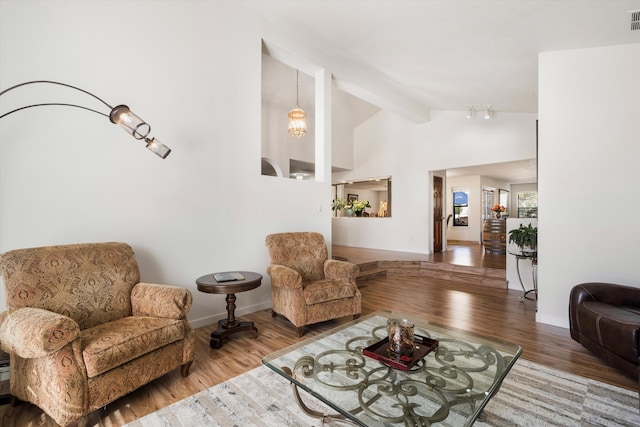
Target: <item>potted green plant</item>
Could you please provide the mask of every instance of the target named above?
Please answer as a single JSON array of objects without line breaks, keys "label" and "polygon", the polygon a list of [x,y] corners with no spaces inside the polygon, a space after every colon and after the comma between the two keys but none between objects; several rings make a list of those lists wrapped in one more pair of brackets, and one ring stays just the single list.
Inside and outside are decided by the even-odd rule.
[{"label": "potted green plant", "polygon": [[520,224],[519,228],[509,231],[509,243],[515,243],[520,249],[523,253],[532,252],[537,252],[537,227],[533,227],[531,223],[527,226],[522,225],[524,224]]}]

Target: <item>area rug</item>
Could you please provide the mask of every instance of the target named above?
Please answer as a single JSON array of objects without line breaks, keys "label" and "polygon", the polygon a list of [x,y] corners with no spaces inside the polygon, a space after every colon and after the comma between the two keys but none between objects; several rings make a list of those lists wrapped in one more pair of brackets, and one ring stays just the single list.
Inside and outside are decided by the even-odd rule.
[{"label": "area rug", "polygon": [[[520,359],[508,374],[499,391],[490,401],[479,418],[473,425],[478,427],[493,426],[640,426],[638,393]],[[266,367],[261,366],[148,415],[129,424],[128,427],[189,427],[204,426],[239,427],[262,426],[272,427],[289,426],[301,427],[320,426],[322,422],[303,413],[295,402],[289,382]],[[330,413],[336,412],[325,407],[312,397],[303,393],[303,399],[314,409]],[[449,426],[445,422],[437,426]]]}]

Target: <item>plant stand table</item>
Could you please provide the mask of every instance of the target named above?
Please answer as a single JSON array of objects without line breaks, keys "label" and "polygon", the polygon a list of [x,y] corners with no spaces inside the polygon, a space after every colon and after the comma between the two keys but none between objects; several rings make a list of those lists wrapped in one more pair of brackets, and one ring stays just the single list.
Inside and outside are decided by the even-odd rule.
[{"label": "plant stand table", "polygon": [[226,294],[227,312],[227,318],[219,320],[217,329],[211,333],[210,348],[218,349],[222,347],[224,339],[235,333],[248,331],[253,333],[253,339],[257,338],[258,329],[254,326],[254,322],[240,321],[235,318],[235,309],[236,293],[242,292],[254,289],[261,285],[262,275],[253,272],[243,271],[223,273],[239,273],[245,278],[242,280],[238,280],[219,282],[215,279],[214,274],[209,274],[202,276],[196,280],[197,287],[199,291],[207,293],[220,294]]},{"label": "plant stand table", "polygon": [[[537,300],[537,252],[523,252],[519,253],[509,252],[516,257],[516,268],[519,281],[524,292],[523,297],[518,297],[521,302],[525,299],[532,300]],[[532,266],[532,278],[533,288],[528,290],[524,286],[519,267],[519,262],[524,259],[531,260]],[[528,296],[533,292],[533,297]]]}]

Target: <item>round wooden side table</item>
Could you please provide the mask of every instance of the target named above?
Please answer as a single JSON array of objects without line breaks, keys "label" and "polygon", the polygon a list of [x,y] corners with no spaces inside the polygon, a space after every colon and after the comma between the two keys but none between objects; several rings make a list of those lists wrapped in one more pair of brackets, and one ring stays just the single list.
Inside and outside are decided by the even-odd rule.
[{"label": "round wooden side table", "polygon": [[254,326],[254,322],[240,321],[235,318],[235,309],[236,293],[242,292],[254,289],[261,285],[262,275],[254,272],[242,271],[235,271],[233,272],[220,272],[223,273],[239,273],[245,278],[241,280],[224,281],[218,282],[215,278],[213,273],[202,276],[196,280],[198,290],[205,293],[220,294],[226,294],[227,310],[227,318],[219,320],[217,329],[211,333],[210,347],[216,349],[222,348],[224,339],[235,333],[247,331],[253,332],[253,339],[257,338],[258,329]]}]

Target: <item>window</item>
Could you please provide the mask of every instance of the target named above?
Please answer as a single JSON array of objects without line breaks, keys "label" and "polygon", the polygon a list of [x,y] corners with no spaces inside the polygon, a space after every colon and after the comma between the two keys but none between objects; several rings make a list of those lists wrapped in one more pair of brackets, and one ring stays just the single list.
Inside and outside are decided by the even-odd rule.
[{"label": "window", "polygon": [[518,218],[537,218],[538,206],[538,196],[537,192],[524,192],[517,194],[518,212]]},{"label": "window", "polygon": [[468,226],[468,191],[453,191],[453,226]]},{"label": "window", "polygon": [[491,209],[494,205],[494,191],[490,189],[483,188],[482,199],[482,209],[483,215],[482,219],[485,220],[493,218],[493,213]]}]

